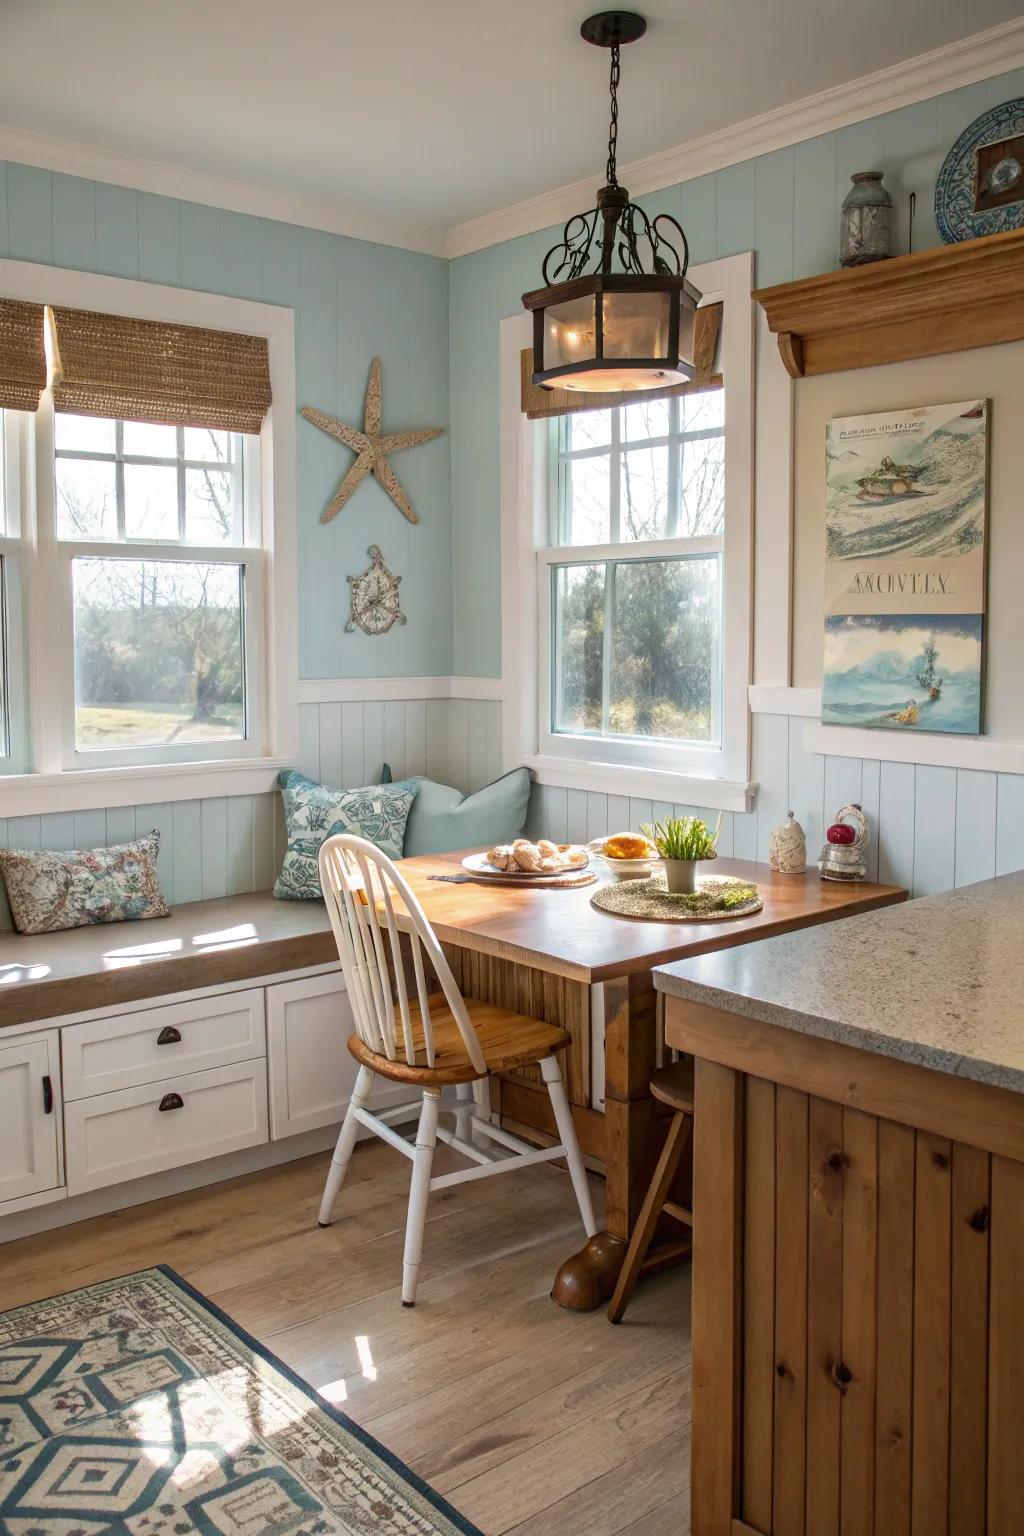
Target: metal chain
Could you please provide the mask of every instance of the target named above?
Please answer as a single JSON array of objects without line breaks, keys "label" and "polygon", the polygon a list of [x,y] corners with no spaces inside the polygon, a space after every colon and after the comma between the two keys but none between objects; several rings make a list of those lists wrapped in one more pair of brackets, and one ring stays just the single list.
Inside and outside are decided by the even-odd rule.
[{"label": "metal chain", "polygon": [[610,98],[611,108],[606,175],[607,185],[617,186],[616,161],[618,121],[618,111],[617,92],[620,76],[620,46],[618,41],[614,41],[611,46],[610,85]]}]

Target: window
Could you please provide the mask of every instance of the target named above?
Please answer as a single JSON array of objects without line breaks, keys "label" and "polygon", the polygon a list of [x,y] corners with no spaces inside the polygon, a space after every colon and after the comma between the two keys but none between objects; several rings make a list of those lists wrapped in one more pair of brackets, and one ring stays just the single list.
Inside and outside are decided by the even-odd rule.
[{"label": "window", "polygon": [[656,400],[558,418],[552,424],[552,543],[541,560],[550,635],[550,731],[587,755],[598,737],[613,751],[653,760],[657,747],[685,743],[718,744],[721,733],[721,562],[724,543],[724,391],[717,389],[700,394]]},{"label": "window", "polygon": [[258,440],[220,431],[56,413],[53,464],[57,607],[64,621],[61,659],[64,765],[132,761],[162,761],[237,753],[252,736],[254,658],[247,643],[247,610],[259,605],[259,517],[250,491]]},{"label": "window", "polygon": [[245,467],[258,453],[258,440],[237,433],[56,413],[54,427],[54,484],[58,556],[69,578],[74,702],[68,748],[78,755],[142,750],[193,754],[196,747],[242,742],[247,737],[250,711],[245,611],[251,603],[258,516],[248,486],[258,478]]},{"label": "window", "polygon": [[20,585],[20,541],[21,449],[27,417],[20,411],[0,410],[0,774],[18,771],[21,766],[22,717]]},{"label": "window", "polygon": [[0,771],[5,815],[31,815],[269,791],[297,743],[294,314],[277,306],[0,259],[0,333],[28,337],[21,371],[0,363],[0,542]]},{"label": "window", "polygon": [[692,275],[707,304],[721,305],[716,386],[663,399],[617,397],[604,409],[571,411],[552,420],[521,382],[530,376],[523,353],[531,344],[529,317],[510,316],[501,326],[502,664],[504,694],[503,753],[507,766],[525,761],[540,785],[743,811],[750,806],[748,686],[751,678],[754,367],[753,258],[745,253],[701,265]]}]

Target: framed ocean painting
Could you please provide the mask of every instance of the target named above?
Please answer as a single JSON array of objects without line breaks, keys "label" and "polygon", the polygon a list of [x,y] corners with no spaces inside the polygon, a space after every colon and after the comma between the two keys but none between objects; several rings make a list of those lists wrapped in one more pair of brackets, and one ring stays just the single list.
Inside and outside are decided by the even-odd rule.
[{"label": "framed ocean painting", "polygon": [[969,401],[836,419],[828,423],[826,446],[826,591],[822,721],[827,724],[977,735],[982,729],[983,707],[988,435],[988,402]]}]

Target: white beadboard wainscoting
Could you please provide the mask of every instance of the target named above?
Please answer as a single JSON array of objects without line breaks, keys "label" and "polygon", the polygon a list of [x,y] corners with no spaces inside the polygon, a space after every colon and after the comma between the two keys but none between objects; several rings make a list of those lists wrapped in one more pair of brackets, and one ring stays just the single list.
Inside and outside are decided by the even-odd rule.
[{"label": "white beadboard wainscoting", "polygon": [[[267,889],[273,884],[284,847],[280,796],[271,793],[222,797],[0,819],[0,848],[67,850],[112,845],[160,829],[159,874],[164,895],[171,905]],[[350,700],[300,704],[300,750],[295,766],[311,777],[336,787],[352,788],[378,782],[382,763],[389,762],[395,779],[415,774],[425,775],[468,792],[501,775],[501,704],[493,700],[447,696]],[[0,881],[0,931],[13,925]],[[322,692],[356,691],[324,685]]]},{"label": "white beadboard wainscoting", "polygon": [[[753,810],[746,813],[722,813],[721,854],[766,861],[770,834],[792,808],[807,834],[809,860],[815,860],[833,814],[845,803],[860,802],[869,819],[873,836],[868,856],[869,877],[908,887],[915,895],[928,895],[1024,867],[1024,775],[999,773],[809,753],[803,745],[805,717],[757,713],[753,720],[753,778],[759,785]],[[535,785],[527,828],[532,836],[546,835],[558,841],[580,841],[671,814],[700,814],[713,825],[718,813],[699,806],[679,805]]]},{"label": "white beadboard wainscoting", "polygon": [[[188,800],[84,811],[14,817],[0,821],[0,847],[25,850],[91,848],[126,842],[157,829],[162,833],[158,866],[162,890],[170,905],[269,888],[274,882],[279,838],[274,830],[279,819],[276,794],[261,794]],[[6,896],[0,881],[0,930],[12,927]]]},{"label": "white beadboard wainscoting", "polygon": [[[722,813],[721,854],[767,860],[769,834],[791,807],[807,832],[809,857],[815,858],[829,820],[843,803],[859,801],[871,821],[870,875],[910,888],[917,895],[930,894],[1024,867],[1024,775],[813,753],[803,746],[807,716],[760,713],[753,715],[753,778],[759,786],[754,807],[749,813]],[[277,794],[258,794],[0,819],[0,847],[65,849],[109,845],[160,829],[159,879],[171,905],[271,887],[283,852],[283,821]],[[324,783],[350,788],[378,781],[382,763],[389,762],[395,779],[420,773],[470,792],[501,775],[502,704],[495,698],[417,697],[301,703],[299,769]],[[527,831],[532,835],[579,841],[671,814],[701,814],[713,825],[718,813],[708,808],[536,785],[532,793]],[[0,889],[0,929],[12,926],[5,899]]]},{"label": "white beadboard wainscoting", "polygon": [[300,756],[297,765],[306,775],[345,789],[378,782],[381,764],[389,763],[394,779],[420,774],[469,792],[501,775],[501,703],[495,700],[451,697],[300,703]]}]

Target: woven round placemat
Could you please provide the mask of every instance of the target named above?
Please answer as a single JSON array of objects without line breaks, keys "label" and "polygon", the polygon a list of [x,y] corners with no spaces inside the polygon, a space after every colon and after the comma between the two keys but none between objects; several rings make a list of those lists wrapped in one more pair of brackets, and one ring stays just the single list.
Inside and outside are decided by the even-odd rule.
[{"label": "woven round placemat", "polygon": [[[722,876],[698,877],[699,891],[693,895],[668,893],[664,873],[651,878],[604,885],[591,897],[591,903],[598,908],[616,915],[635,919],[703,923],[750,915],[762,910],[763,903],[756,886],[744,880]],[[723,902],[731,893],[735,904],[726,906]],[[742,892],[750,893],[744,900],[735,900]]]}]

